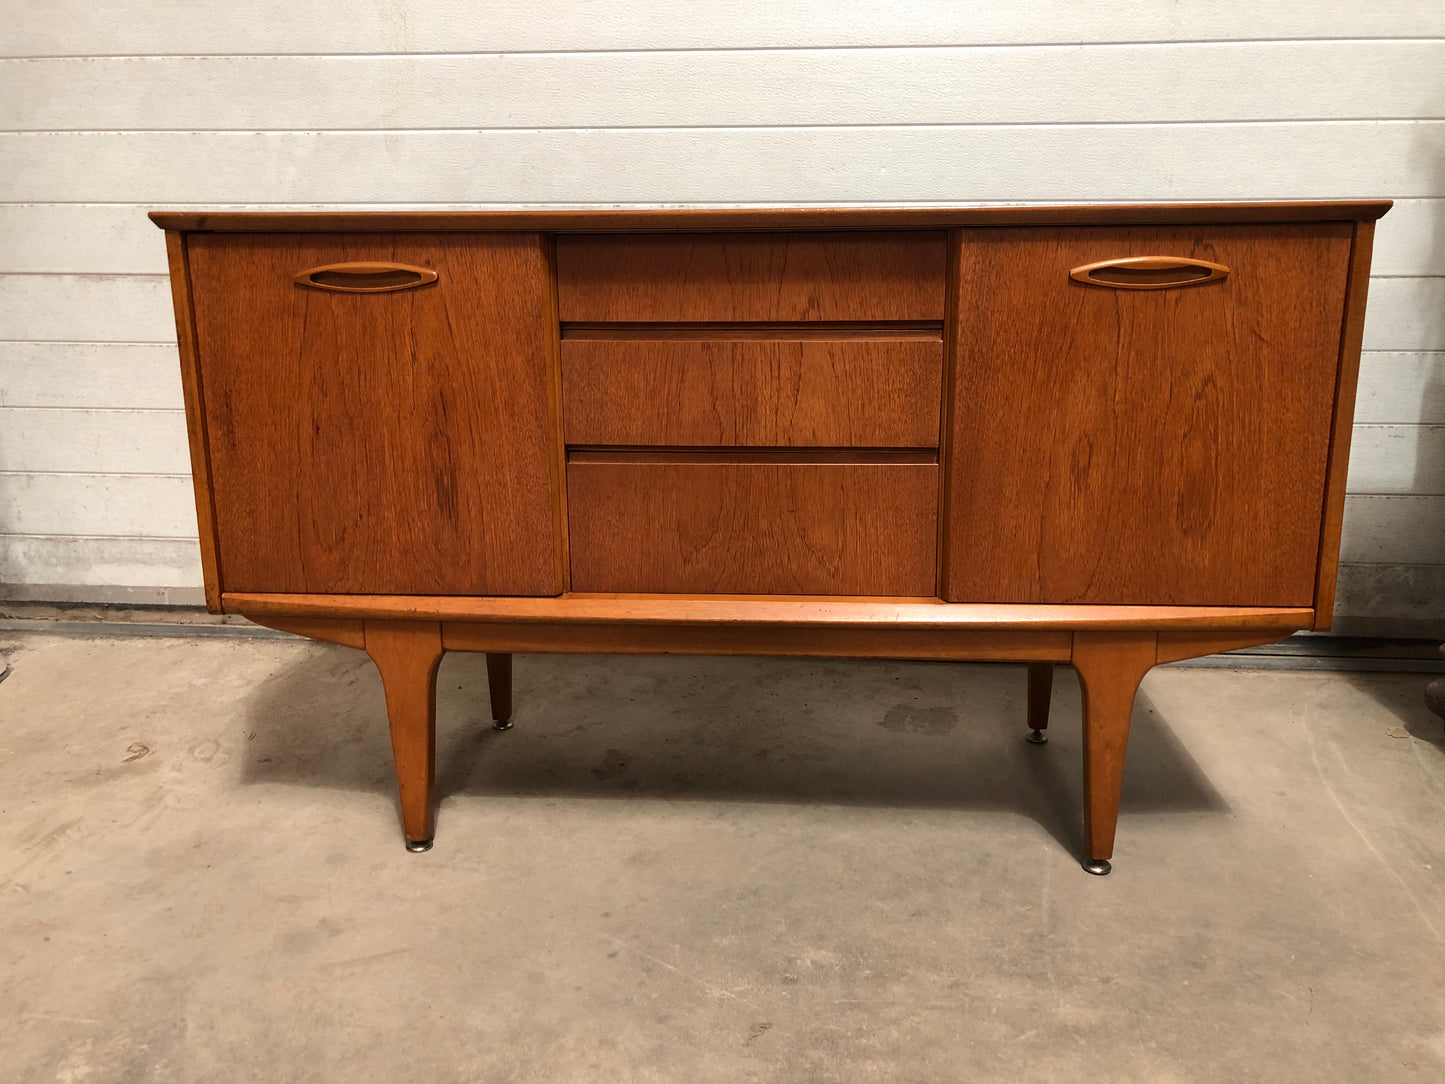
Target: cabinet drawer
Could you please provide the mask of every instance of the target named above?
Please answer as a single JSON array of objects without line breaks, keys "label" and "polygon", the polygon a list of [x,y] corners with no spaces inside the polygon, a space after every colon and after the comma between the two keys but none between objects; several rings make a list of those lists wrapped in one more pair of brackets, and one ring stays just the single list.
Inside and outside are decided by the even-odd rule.
[{"label": "cabinet drawer", "polygon": [[664,235],[564,235],[557,238],[556,259],[561,320],[578,322],[831,321],[941,320],[945,304],[946,235],[942,232],[879,231],[840,233],[686,234]]},{"label": "cabinet drawer", "polygon": [[939,440],[943,347],[938,332],[919,332],[913,339],[771,339],[767,340],[566,338],[561,342],[565,440],[572,445],[775,446],[937,448]]},{"label": "cabinet drawer", "polygon": [[739,593],[934,596],[939,470],[931,456],[870,456],[847,462],[812,460],[797,452],[791,460],[674,453],[574,453],[567,468],[572,590],[583,592]]}]

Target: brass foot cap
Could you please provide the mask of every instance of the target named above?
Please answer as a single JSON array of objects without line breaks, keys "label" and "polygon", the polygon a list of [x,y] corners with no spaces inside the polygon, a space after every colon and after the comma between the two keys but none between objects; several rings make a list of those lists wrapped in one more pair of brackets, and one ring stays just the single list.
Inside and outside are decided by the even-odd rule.
[{"label": "brass foot cap", "polygon": [[1045,744],[1048,740],[1047,734],[1043,731],[1038,729],[1034,729],[1027,735],[1025,740],[1033,744]]},{"label": "brass foot cap", "polygon": [[424,852],[430,850],[433,844],[432,838],[420,841],[406,840],[406,848],[409,852],[418,853]]},{"label": "brass foot cap", "polygon": [[1082,868],[1089,873],[1098,876],[1108,875],[1111,871],[1111,865],[1108,860],[1098,859],[1087,859],[1082,864]]},{"label": "brass foot cap", "polygon": [[513,721],[509,718],[504,720],[494,720],[493,729],[497,731],[506,731],[512,729],[513,725]]}]

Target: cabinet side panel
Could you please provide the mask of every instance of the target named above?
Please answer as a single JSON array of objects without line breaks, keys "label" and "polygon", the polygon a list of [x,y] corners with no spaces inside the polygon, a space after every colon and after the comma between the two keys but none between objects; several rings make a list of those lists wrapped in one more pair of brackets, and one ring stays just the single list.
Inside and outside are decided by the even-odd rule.
[{"label": "cabinet side panel", "polygon": [[1348,467],[1361,353],[1375,223],[1367,220],[1355,226],[1348,287],[1345,299],[1324,511],[1323,516],[1315,601],[1315,630],[1326,630],[1332,625],[1337,580]]},{"label": "cabinet side panel", "polygon": [[[1314,600],[1343,300],[1350,255],[1352,223],[1311,225],[997,229],[964,230],[960,258],[946,597],[954,601],[1048,603],[1311,606]],[[1230,268],[1223,281],[1164,289],[1116,289],[1075,282],[1070,271],[1095,262],[1140,256],[1183,257]]]},{"label": "cabinet side panel", "polygon": [[[228,590],[442,594],[555,594],[562,591],[547,366],[555,332],[545,240],[540,234],[199,234],[191,237],[191,265],[217,517],[219,552]],[[437,281],[415,288],[363,293],[306,288],[292,280],[298,273],[330,264],[391,262],[437,271]]]},{"label": "cabinet side panel", "polygon": [[198,358],[186,235],[168,229],[166,236],[169,274],[176,322],[178,346],[197,518],[205,596],[208,612],[219,613],[223,610],[221,574],[217,557],[215,512],[204,410],[204,398]]}]

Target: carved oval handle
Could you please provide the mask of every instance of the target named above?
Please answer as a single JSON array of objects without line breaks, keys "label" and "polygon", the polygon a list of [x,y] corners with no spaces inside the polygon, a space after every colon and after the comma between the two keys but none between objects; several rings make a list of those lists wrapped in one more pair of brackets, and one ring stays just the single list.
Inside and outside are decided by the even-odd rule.
[{"label": "carved oval handle", "polygon": [[350,262],[325,265],[304,271],[294,276],[294,281],[301,286],[332,291],[370,293],[398,291],[426,285],[438,281],[438,272],[432,269],[389,262]]},{"label": "carved oval handle", "polygon": [[1223,280],[1231,271],[1227,266],[1190,258],[1166,256],[1138,256],[1101,261],[1073,268],[1069,278],[1087,285],[1119,289],[1162,289],[1199,285]]}]

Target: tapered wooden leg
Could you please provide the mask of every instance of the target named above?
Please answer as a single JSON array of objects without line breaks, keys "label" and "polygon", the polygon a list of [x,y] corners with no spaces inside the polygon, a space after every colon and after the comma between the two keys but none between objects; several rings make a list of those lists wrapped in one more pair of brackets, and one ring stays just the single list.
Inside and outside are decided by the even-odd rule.
[{"label": "tapered wooden leg", "polygon": [[1054,666],[1051,662],[1030,662],[1027,668],[1027,721],[1031,732],[1027,740],[1040,745],[1048,740],[1044,732],[1048,726]]},{"label": "tapered wooden leg", "polygon": [[1087,857],[1083,867],[1091,873],[1108,874],[1113,850],[1132,707],[1138,686],[1156,660],[1156,638],[1153,632],[1099,632],[1075,632],[1071,662],[1077,671],[1083,693],[1084,816]]},{"label": "tapered wooden leg", "polygon": [[508,653],[486,653],[486,664],[494,729],[504,731],[512,728],[512,655]]},{"label": "tapered wooden leg", "polygon": [[404,832],[409,851],[429,850],[434,834],[435,722],[435,679],[443,651],[439,622],[367,620],[364,625],[365,649],[376,664],[383,681],[400,796]]}]

